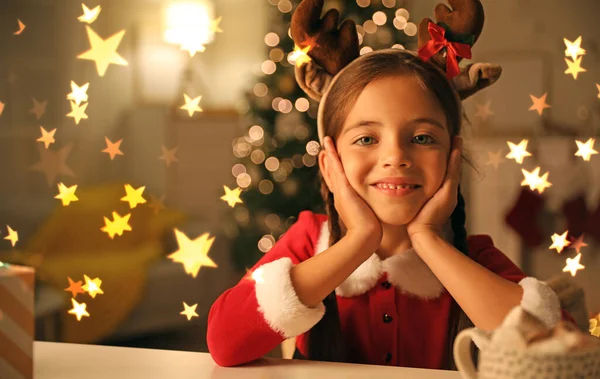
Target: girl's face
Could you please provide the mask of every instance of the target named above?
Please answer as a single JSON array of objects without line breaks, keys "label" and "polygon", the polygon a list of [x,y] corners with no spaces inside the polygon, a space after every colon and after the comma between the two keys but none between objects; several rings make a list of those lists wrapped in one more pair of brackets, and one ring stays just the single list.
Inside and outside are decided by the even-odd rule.
[{"label": "girl's face", "polygon": [[[445,115],[434,96],[421,87],[417,79],[409,76],[394,76],[372,82],[363,91],[348,115],[336,143],[337,149],[347,177],[353,188],[368,204],[383,223],[394,225],[404,225],[409,223],[423,206],[439,189],[444,179],[451,145],[449,131]],[[383,189],[379,187],[390,187],[386,183],[398,184],[395,180],[417,185],[415,189]]]}]

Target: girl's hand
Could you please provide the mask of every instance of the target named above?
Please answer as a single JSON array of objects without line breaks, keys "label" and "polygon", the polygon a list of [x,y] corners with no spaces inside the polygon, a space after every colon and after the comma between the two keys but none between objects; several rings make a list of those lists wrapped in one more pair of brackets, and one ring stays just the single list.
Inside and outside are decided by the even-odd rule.
[{"label": "girl's hand", "polygon": [[373,211],[360,195],[356,192],[347,179],[344,169],[332,140],[329,136],[324,138],[325,156],[325,168],[323,175],[330,190],[334,195],[334,204],[339,216],[346,228],[348,234],[355,234],[365,238],[367,243],[375,249],[379,247],[381,242],[383,232],[381,223]]},{"label": "girl's hand", "polygon": [[445,178],[440,188],[431,199],[426,202],[419,212],[407,226],[407,232],[411,238],[417,234],[423,232],[433,232],[441,235],[444,226],[457,205],[458,187],[460,180],[460,176],[462,159],[461,155],[462,151],[462,137],[455,136],[453,140],[451,152]]}]

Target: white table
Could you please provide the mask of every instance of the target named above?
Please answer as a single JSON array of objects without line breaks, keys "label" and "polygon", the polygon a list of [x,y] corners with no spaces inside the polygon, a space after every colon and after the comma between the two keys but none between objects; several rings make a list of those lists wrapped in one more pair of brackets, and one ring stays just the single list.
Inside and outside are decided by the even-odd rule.
[{"label": "white table", "polygon": [[349,379],[359,378],[398,379],[461,379],[460,373],[454,371],[432,370],[371,365],[365,365],[265,358],[244,366],[230,368],[218,367],[208,353],[202,353],[87,345],[47,342],[34,342],[35,379],[231,379],[235,378],[256,379],[338,378]]}]

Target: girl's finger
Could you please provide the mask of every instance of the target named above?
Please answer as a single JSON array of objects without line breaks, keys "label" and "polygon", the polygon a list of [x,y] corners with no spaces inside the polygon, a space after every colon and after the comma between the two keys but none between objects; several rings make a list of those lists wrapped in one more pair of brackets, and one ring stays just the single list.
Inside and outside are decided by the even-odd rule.
[{"label": "girl's finger", "polygon": [[344,172],[343,167],[340,160],[335,147],[330,137],[326,137],[327,150],[332,162],[333,168],[337,175],[338,174],[343,174]]}]

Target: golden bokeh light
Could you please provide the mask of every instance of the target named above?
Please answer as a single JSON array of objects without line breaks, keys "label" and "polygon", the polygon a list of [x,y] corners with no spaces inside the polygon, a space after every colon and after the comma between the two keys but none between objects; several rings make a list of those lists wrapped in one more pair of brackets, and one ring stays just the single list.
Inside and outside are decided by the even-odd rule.
[{"label": "golden bokeh light", "polygon": [[280,39],[277,33],[271,32],[265,35],[264,41],[266,45],[270,47],[274,47],[278,45],[280,43]]},{"label": "golden bokeh light", "polygon": [[268,157],[265,162],[265,166],[267,169],[268,170],[272,172],[276,171],[279,167],[280,162],[279,161],[276,157]]},{"label": "golden bokeh light", "polygon": [[309,100],[303,97],[299,97],[295,102],[295,108],[300,112],[305,112],[309,109],[310,105],[310,104]]},{"label": "golden bokeh light", "polygon": [[261,252],[266,253],[273,247],[275,243],[275,239],[272,235],[268,234],[269,235],[265,235],[259,240],[258,244],[258,248]]},{"label": "golden bokeh light", "polygon": [[387,17],[385,13],[381,11],[378,11],[373,14],[372,19],[375,24],[379,26],[384,26],[387,21]]},{"label": "golden bokeh light", "polygon": [[272,181],[268,179],[264,179],[262,180],[261,180],[258,186],[259,190],[262,194],[267,195],[271,194],[274,189],[274,185]]},{"label": "golden bokeh light", "polygon": [[408,22],[404,28],[404,32],[409,36],[415,36],[417,33],[418,29],[416,24],[412,22]]},{"label": "golden bokeh light", "polygon": [[363,55],[369,53],[373,51],[373,48],[372,48],[368,46],[364,46],[364,47],[360,49],[360,55]]},{"label": "golden bokeh light", "polygon": [[258,165],[263,163],[266,157],[266,156],[263,150],[257,149],[252,152],[250,156],[253,163]]},{"label": "golden bokeh light", "polygon": [[364,31],[369,34],[373,34],[377,32],[377,24],[372,20],[368,20],[363,23],[363,25]]},{"label": "golden bokeh light", "polygon": [[269,75],[273,74],[276,70],[276,63],[271,60],[266,60],[262,63],[261,68],[261,70],[264,74]]},{"label": "golden bokeh light", "polygon": [[247,173],[243,173],[236,177],[236,182],[239,187],[243,188],[247,188],[251,185],[252,181],[252,180],[249,174]]},{"label": "golden bokeh light", "polygon": [[316,141],[311,141],[306,144],[306,151],[310,154],[314,156],[316,156],[319,152],[321,148],[319,143]]},{"label": "golden bokeh light", "polygon": [[393,21],[393,25],[396,29],[400,30],[404,30],[408,22],[407,19],[401,16],[399,17],[395,17]]},{"label": "golden bokeh light", "polygon": [[254,94],[258,97],[263,97],[267,95],[268,93],[268,86],[263,83],[256,83],[253,89]]}]

